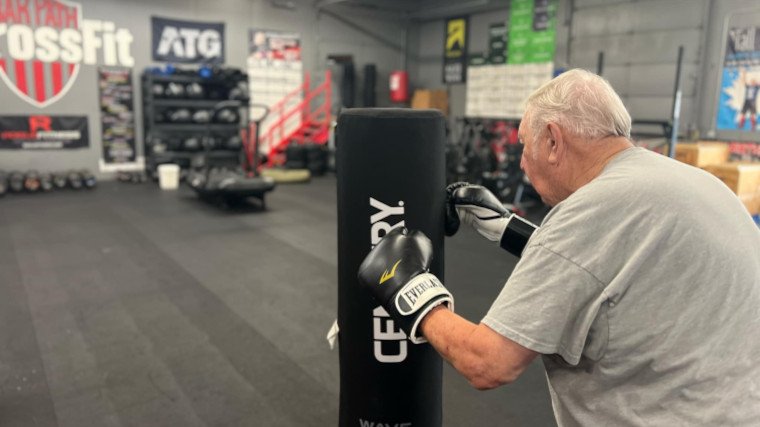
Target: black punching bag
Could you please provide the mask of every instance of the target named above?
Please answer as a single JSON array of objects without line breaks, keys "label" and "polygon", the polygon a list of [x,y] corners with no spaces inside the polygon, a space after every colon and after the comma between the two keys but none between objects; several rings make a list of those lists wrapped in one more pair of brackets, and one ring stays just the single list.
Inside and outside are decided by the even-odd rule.
[{"label": "black punching bag", "polygon": [[347,62],[343,64],[343,74],[341,82],[341,96],[344,108],[353,108],[355,101],[355,70],[353,62]]},{"label": "black punching bag", "polygon": [[443,258],[445,195],[444,116],[436,110],[386,109],[350,109],[342,113],[338,121],[337,169],[338,173],[338,246],[339,260],[338,313],[340,369],[340,426],[385,425],[424,427],[442,425],[442,359],[429,344],[412,344],[369,294],[358,284],[357,273],[362,260],[386,232],[398,226],[421,230],[431,239],[435,250],[431,272],[443,280]]},{"label": "black punching bag", "polygon": [[376,107],[376,85],[377,75],[376,68],[375,64],[368,64],[364,66],[364,75],[363,98],[363,107]]}]

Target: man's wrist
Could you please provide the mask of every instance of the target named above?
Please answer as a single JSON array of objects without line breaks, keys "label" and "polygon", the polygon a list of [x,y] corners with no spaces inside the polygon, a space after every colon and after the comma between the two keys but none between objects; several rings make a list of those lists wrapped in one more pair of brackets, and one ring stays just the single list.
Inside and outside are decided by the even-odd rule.
[{"label": "man's wrist", "polygon": [[421,321],[420,326],[421,330],[424,336],[426,331],[426,326],[433,318],[441,315],[443,310],[449,310],[446,305],[440,304],[435,307],[427,313]]}]

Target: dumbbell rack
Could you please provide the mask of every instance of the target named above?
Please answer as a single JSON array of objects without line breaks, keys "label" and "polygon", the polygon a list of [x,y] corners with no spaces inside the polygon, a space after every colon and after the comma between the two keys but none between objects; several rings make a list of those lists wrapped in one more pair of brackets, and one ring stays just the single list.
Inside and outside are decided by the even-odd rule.
[{"label": "dumbbell rack", "polygon": [[[146,167],[149,174],[155,176],[158,165],[168,163],[176,163],[185,171],[189,166],[191,158],[199,152],[204,150],[207,157],[228,159],[232,162],[241,157],[243,148],[234,151],[222,148],[189,151],[176,147],[160,152],[153,152],[153,145],[149,143],[153,138],[178,139],[184,140],[193,137],[201,138],[222,134],[229,136],[239,135],[241,130],[246,129],[248,114],[248,99],[237,101],[238,113],[240,120],[236,123],[168,123],[157,120],[159,114],[168,109],[175,108],[201,109],[212,110],[221,102],[228,101],[225,89],[238,82],[219,78],[185,74],[175,75],[159,75],[147,72],[141,76],[143,92],[143,115]],[[211,98],[193,98],[155,97],[152,88],[154,84],[168,85],[170,83],[186,84],[197,83],[206,88],[213,87],[221,90],[222,96]],[[242,78],[248,78],[243,74]]]}]

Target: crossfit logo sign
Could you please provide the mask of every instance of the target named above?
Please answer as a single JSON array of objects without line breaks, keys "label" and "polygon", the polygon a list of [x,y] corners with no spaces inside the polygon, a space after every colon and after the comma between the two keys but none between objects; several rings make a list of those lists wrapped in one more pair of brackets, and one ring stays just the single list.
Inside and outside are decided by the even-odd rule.
[{"label": "crossfit logo sign", "polygon": [[[396,327],[394,322],[382,306],[378,306],[373,311],[373,327],[374,355],[377,361],[384,363],[398,363],[405,360],[407,356],[407,337],[405,333]],[[406,224],[403,219],[404,213],[404,202],[400,201],[397,207],[392,207],[370,196],[369,204],[376,211],[370,216],[371,230],[371,242],[373,249],[390,230],[398,227],[402,227]],[[399,262],[394,265],[391,275],[395,274],[395,269]],[[391,225],[391,220],[397,221]]]},{"label": "crossfit logo sign", "polygon": [[63,0],[2,0],[0,4],[0,77],[20,98],[41,109],[55,102],[66,94],[76,79],[81,64],[93,65],[99,62],[112,66],[119,65],[129,67],[135,66],[130,50],[133,37],[127,29],[117,29],[114,22],[82,19],[81,5]]},{"label": "crossfit logo sign", "polygon": [[156,17],[152,17],[152,57],[154,61],[182,63],[208,63],[219,64],[224,63],[224,23],[210,23],[174,20]]}]

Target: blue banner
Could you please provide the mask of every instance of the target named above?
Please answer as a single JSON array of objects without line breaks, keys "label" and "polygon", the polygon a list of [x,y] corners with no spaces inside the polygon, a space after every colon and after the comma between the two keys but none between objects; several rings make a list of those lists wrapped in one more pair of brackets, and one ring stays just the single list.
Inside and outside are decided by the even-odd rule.
[{"label": "blue banner", "polygon": [[729,30],[727,41],[716,120],[716,126],[718,130],[726,130],[752,132],[760,132],[760,123],[758,123],[758,116],[760,93],[760,27],[736,27]]}]

